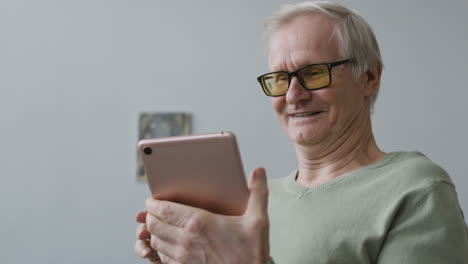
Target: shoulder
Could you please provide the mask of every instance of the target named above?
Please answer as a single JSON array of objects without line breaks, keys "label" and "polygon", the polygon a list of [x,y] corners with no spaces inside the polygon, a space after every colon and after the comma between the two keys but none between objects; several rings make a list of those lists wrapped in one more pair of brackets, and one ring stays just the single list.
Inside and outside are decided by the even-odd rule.
[{"label": "shoulder", "polygon": [[413,152],[395,152],[387,154],[387,161],[382,165],[367,172],[366,177],[360,177],[354,189],[369,193],[375,193],[374,198],[384,204],[381,210],[386,211],[390,208],[396,210],[401,206],[414,206],[421,198],[426,197],[441,187],[455,194],[456,192],[453,182],[446,171],[423,154],[419,152],[411,151]]},{"label": "shoulder", "polygon": [[432,186],[441,183],[446,183],[450,185],[454,185],[450,177],[446,171],[423,154],[419,152],[411,151],[413,152],[399,152],[395,153],[393,158],[386,166],[382,167],[382,172],[390,177],[397,182],[409,185],[415,185],[423,187],[426,186]]}]

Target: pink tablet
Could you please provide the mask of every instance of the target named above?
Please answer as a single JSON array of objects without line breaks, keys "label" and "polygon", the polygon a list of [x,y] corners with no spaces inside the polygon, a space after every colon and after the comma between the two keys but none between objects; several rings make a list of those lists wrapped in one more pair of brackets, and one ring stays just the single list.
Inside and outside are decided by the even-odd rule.
[{"label": "pink tablet", "polygon": [[229,131],[210,134],[147,139],[141,140],[138,145],[150,189],[154,199],[167,200],[205,209],[215,213],[227,215],[241,215],[245,210],[248,198],[248,190],[239,151],[237,145],[235,135]]}]

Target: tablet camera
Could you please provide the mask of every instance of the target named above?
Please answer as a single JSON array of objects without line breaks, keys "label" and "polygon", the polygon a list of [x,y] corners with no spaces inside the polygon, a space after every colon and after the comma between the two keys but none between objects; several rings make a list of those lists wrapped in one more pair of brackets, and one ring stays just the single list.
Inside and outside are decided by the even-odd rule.
[{"label": "tablet camera", "polygon": [[153,150],[149,147],[145,147],[143,150],[143,152],[147,155],[151,155],[152,151]]}]

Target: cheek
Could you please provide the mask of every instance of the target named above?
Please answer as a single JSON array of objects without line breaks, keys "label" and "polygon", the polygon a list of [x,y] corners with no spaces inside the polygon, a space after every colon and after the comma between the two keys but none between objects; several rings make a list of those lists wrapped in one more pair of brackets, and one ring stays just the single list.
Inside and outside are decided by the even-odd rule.
[{"label": "cheek", "polygon": [[343,108],[346,97],[346,94],[339,88],[329,87],[331,88],[327,89],[321,90],[320,98],[325,105],[327,105],[328,111],[328,122],[332,125],[333,125],[338,122],[339,119],[345,111]]},{"label": "cheek", "polygon": [[336,94],[330,103],[332,107],[331,120],[332,123],[341,123],[339,124],[345,123],[352,119],[359,111],[361,102],[360,100],[359,91],[352,86],[348,86],[346,90],[341,91]]},{"label": "cheek", "polygon": [[332,110],[337,106],[340,99],[339,97],[342,96],[340,93],[339,89],[330,87],[331,88],[327,88],[320,90],[316,91],[316,93],[314,94],[316,101],[320,103],[323,107],[327,109]]},{"label": "cheek", "polygon": [[280,97],[272,97],[271,100],[271,104],[276,113],[279,115],[283,112],[283,110],[285,103],[284,96]]}]

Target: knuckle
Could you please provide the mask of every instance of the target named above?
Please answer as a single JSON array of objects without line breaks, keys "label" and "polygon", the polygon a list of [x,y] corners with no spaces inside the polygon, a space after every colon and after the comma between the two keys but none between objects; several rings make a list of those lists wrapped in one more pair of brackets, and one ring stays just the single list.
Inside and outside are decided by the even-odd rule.
[{"label": "knuckle", "polygon": [[162,230],[161,229],[161,224],[160,220],[159,220],[155,218],[151,217],[150,219],[151,219],[147,225],[146,228],[151,235],[156,235],[160,234]]},{"label": "knuckle", "polygon": [[157,239],[154,237],[152,237],[150,241],[150,244],[151,248],[157,251],[158,250],[158,246]]},{"label": "knuckle", "polygon": [[[187,234],[186,235],[177,240],[178,248],[177,246],[178,255],[178,259],[181,260],[191,260],[187,258],[189,257],[191,253],[198,251],[199,247],[199,238],[192,236],[194,235]],[[181,262],[184,263],[186,262]]]},{"label": "knuckle", "polygon": [[181,249],[183,249],[179,251],[183,251],[179,254],[183,255],[183,252],[188,251],[190,251],[192,247],[193,244],[192,243],[189,239],[180,239],[179,241]]},{"label": "knuckle", "polygon": [[139,239],[142,233],[146,228],[146,225],[142,224],[141,224],[137,227],[136,236],[138,239]]},{"label": "knuckle", "polygon": [[142,241],[137,241],[135,244],[134,251],[137,256],[144,258],[144,255],[142,253],[145,248],[145,246],[140,242]]},{"label": "knuckle", "polygon": [[157,224],[156,223],[155,221],[148,219],[149,220],[147,224],[147,227],[146,227],[148,231],[152,234],[154,234],[156,229]]},{"label": "knuckle", "polygon": [[161,202],[159,207],[158,208],[158,216],[164,220],[170,219],[170,218],[172,215],[172,211],[170,206],[171,205],[165,202]]},{"label": "knuckle", "polygon": [[194,214],[188,220],[186,226],[185,226],[188,231],[194,234],[200,234],[204,232],[206,220],[205,222],[204,220],[201,216]]},{"label": "knuckle", "polygon": [[154,221],[154,217],[148,214],[146,217],[146,225],[148,226],[152,225],[152,224]]}]

